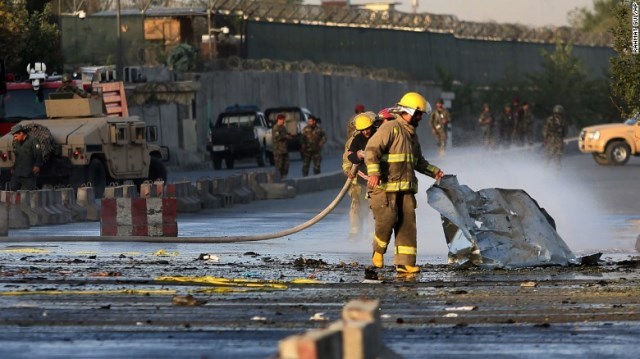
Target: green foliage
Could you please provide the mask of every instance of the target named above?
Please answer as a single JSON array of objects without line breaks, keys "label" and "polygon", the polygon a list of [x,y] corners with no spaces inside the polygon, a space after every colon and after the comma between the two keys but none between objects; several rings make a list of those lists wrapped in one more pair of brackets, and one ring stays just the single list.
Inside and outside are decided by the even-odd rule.
[{"label": "green foliage", "polygon": [[559,104],[564,107],[568,123],[579,127],[598,122],[609,120],[612,112],[612,105],[608,100],[607,81],[602,78],[588,76],[580,59],[572,55],[573,47],[571,43],[564,45],[558,41],[554,52],[542,51],[541,56],[543,57],[542,70],[528,76],[531,102],[535,103],[534,112],[541,117],[548,116],[552,111],[553,106]]},{"label": "green foliage", "polygon": [[616,96],[616,100],[620,114],[624,117],[628,117],[637,113],[640,109],[640,54],[632,54],[631,29],[631,4],[627,1],[622,1],[615,9],[615,15],[616,21],[615,26],[610,30],[614,38],[613,48],[619,55],[610,59],[612,84],[611,85],[611,91]]},{"label": "green foliage", "polygon": [[615,20],[614,10],[622,0],[593,0],[593,10],[590,10],[584,7],[575,9],[570,12],[568,16],[570,25],[586,32],[595,33],[607,33],[611,27],[613,27]]},{"label": "green foliage", "polygon": [[44,12],[35,11],[29,14],[24,4],[16,5],[7,5],[0,1],[0,16],[3,20],[0,24],[0,47],[4,53],[7,69],[10,72],[23,75],[28,64],[36,62],[44,62],[50,71],[62,68],[63,60],[60,50],[60,35],[58,27],[52,14],[50,4],[46,6]]}]

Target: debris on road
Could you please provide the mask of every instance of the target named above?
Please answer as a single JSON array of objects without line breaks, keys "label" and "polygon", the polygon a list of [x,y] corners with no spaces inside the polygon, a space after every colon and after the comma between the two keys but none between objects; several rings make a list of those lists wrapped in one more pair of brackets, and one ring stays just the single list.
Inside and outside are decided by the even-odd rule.
[{"label": "debris on road", "polygon": [[205,253],[201,253],[197,259],[195,260],[199,260],[213,262],[219,262],[219,257],[216,255]]},{"label": "debris on road", "polygon": [[192,296],[192,295],[189,294],[185,296],[181,296],[177,295],[172,298],[172,303],[173,305],[182,306],[198,306],[206,304],[208,302],[205,300],[199,299]]},{"label": "debris on road", "polygon": [[449,250],[449,263],[459,266],[467,266],[472,265],[493,268],[507,268],[558,265],[565,266],[576,261],[576,257],[556,231],[554,219],[542,208],[524,190],[488,188],[475,192],[465,185],[460,185],[455,175],[446,175],[438,184],[427,189],[428,203],[441,214],[444,232]]}]

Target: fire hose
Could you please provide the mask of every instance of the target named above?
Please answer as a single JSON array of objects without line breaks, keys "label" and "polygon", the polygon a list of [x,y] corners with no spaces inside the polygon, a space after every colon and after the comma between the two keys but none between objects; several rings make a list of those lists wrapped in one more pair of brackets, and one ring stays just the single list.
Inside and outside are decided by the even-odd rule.
[{"label": "fire hose", "polygon": [[[196,237],[172,237],[160,236],[156,237],[138,236],[52,236],[8,237],[0,237],[0,242],[108,242],[136,242],[159,243],[228,243],[260,241],[284,237],[304,230],[317,223],[332,212],[348,191],[353,179],[349,177],[338,194],[328,206],[315,216],[305,222],[294,227],[273,233],[247,236],[230,236]],[[351,174],[355,174],[357,170],[357,165],[353,165],[351,169]]]}]

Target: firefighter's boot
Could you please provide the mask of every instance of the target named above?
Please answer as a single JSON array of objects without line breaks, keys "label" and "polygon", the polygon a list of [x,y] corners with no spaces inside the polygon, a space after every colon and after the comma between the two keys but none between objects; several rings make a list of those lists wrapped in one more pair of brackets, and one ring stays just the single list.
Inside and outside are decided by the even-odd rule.
[{"label": "firefighter's boot", "polygon": [[382,268],[384,265],[384,257],[382,253],[374,252],[372,258],[372,262],[374,267],[378,268]]},{"label": "firefighter's boot", "polygon": [[397,273],[416,273],[420,272],[420,268],[419,266],[407,265],[396,265],[396,267],[395,268]]}]

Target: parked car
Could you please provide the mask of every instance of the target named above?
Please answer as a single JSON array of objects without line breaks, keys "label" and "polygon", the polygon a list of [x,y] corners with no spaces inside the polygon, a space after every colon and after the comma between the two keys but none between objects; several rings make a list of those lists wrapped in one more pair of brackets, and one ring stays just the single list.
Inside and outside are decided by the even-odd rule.
[{"label": "parked car", "polygon": [[591,153],[595,161],[601,165],[622,165],[626,164],[631,155],[640,156],[640,122],[637,117],[625,120],[623,123],[615,123],[592,126],[584,128],[580,132],[578,145],[580,150],[585,153]]},{"label": "parked car", "polygon": [[[300,152],[302,131],[307,124],[307,120],[311,117],[315,117],[309,110],[303,107],[287,106],[285,107],[279,107],[269,108],[265,110],[265,115],[271,127],[275,124],[277,115],[280,114],[285,114],[285,122],[284,124],[289,134],[293,136],[293,138],[289,143],[288,148],[290,153]],[[273,161],[273,146],[271,129],[266,134],[266,150],[270,160]]]},{"label": "parked car", "polygon": [[257,106],[249,105],[234,105],[226,108],[218,117],[215,123],[210,126],[209,135],[209,140],[207,146],[212,162],[214,169],[221,169],[223,159],[228,169],[233,169],[235,160],[245,158],[255,158],[258,166],[264,167],[266,163],[266,136],[269,126],[264,115]]}]

